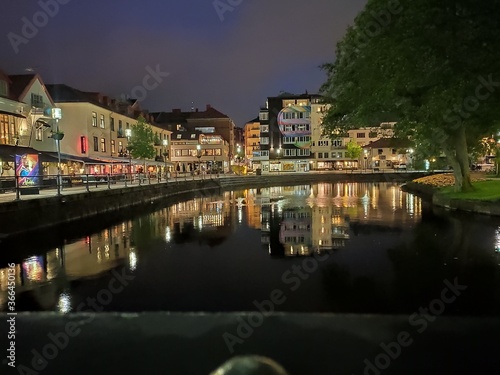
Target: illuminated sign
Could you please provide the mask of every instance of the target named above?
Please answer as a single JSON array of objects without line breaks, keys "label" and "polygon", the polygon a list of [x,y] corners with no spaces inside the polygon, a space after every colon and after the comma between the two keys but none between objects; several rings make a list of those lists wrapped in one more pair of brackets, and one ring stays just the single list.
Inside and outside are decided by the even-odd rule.
[{"label": "illuminated sign", "polygon": [[39,173],[39,159],[37,154],[25,154],[21,155],[16,155],[16,167],[17,165],[16,173],[18,180],[18,185],[21,187],[34,187],[39,185],[40,178]]},{"label": "illuminated sign", "polygon": [[87,153],[87,140],[85,136],[81,136],[80,139],[80,145],[81,153],[83,154]]}]

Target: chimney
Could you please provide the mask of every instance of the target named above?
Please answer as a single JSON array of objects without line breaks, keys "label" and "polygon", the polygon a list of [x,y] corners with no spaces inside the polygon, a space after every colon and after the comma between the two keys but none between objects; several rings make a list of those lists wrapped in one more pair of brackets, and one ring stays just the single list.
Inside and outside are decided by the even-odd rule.
[{"label": "chimney", "polygon": [[198,108],[196,108],[196,112],[198,112]]},{"label": "chimney", "polygon": [[209,104],[206,105],[206,110],[209,111],[207,110],[211,109],[211,105]]}]

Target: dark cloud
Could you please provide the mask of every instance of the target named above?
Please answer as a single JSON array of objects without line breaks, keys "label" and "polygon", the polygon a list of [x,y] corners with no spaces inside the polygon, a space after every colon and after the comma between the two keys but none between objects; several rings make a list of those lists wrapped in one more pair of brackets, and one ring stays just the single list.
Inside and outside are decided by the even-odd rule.
[{"label": "dark cloud", "polygon": [[21,73],[26,67],[34,67],[40,72],[46,83],[67,83],[83,90],[98,91],[112,95],[126,94],[142,82],[147,66],[155,67],[158,63],[162,70],[171,73],[156,90],[149,92],[143,106],[154,111],[181,108],[188,110],[193,102],[196,107],[203,108],[209,103],[232,117],[239,126],[256,116],[266,97],[278,94],[280,90],[292,92],[317,91],[325,77],[318,67],[322,63],[333,60],[335,45],[367,1],[289,0],[244,0],[231,12],[226,12],[222,23],[213,6],[213,0],[171,0],[163,2],[150,0],[132,1],[71,0],[67,5],[62,5],[58,13],[25,45],[20,45],[18,54],[14,53],[7,36],[9,32],[21,33],[22,17],[31,18],[41,8],[37,2],[8,2],[3,5],[2,14],[9,14],[8,18],[3,17],[0,32],[1,67],[10,73]]}]

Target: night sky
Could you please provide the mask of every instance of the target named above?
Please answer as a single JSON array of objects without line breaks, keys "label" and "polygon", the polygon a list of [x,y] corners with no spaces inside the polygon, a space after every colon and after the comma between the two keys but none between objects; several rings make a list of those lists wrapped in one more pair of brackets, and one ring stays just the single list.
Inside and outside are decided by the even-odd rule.
[{"label": "night sky", "polygon": [[[64,4],[53,16],[38,15],[38,33],[33,36],[22,32],[24,16],[31,21],[42,9],[38,1],[6,1],[2,3],[0,30],[0,67],[8,74],[23,74],[26,68],[32,68],[40,74],[45,83],[64,83],[85,91],[98,91],[110,96],[130,95],[135,86],[141,85],[148,66],[169,76],[161,78],[159,86],[147,92],[141,106],[151,111],[170,111],[173,107],[189,111],[192,105],[202,111],[208,103],[230,116],[239,127],[256,116],[267,97],[279,95],[280,91],[295,93],[317,92],[326,77],[318,65],[334,60],[335,44],[344,34],[346,28],[365,4],[366,0],[220,0],[217,4],[225,4],[234,10],[218,14],[214,6],[214,0],[119,0],[58,0]],[[16,53],[8,36],[10,32],[26,38],[27,44],[18,44]],[[57,0],[40,0],[49,3]]]}]

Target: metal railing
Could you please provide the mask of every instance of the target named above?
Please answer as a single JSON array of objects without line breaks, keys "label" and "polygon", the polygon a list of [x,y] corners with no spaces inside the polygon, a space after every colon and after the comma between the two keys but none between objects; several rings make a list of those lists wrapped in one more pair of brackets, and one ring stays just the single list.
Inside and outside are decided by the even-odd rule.
[{"label": "metal railing", "polygon": [[20,199],[24,195],[40,194],[40,192],[49,193],[53,189],[56,196],[58,186],[60,186],[62,192],[69,189],[75,190],[79,189],[89,192],[96,189],[110,189],[120,187],[147,185],[193,180],[207,180],[220,178],[220,174],[216,174],[189,172],[170,172],[165,174],[149,173],[131,173],[109,174],[93,174],[61,175],[59,185],[58,182],[58,175],[37,175],[26,177],[17,177],[19,182],[16,186],[16,181],[14,176],[0,177],[0,194],[11,193],[16,193],[16,199]]}]

